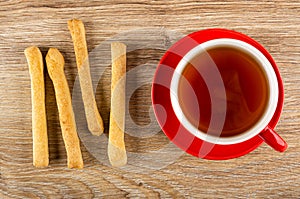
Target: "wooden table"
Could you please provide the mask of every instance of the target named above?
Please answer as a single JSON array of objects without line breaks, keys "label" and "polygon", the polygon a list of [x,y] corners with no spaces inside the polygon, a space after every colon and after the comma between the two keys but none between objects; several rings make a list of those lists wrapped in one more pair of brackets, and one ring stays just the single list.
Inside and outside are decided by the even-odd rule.
[{"label": "wooden table", "polygon": [[[299,136],[300,112],[299,108],[300,90],[300,4],[299,0],[253,1],[201,1],[197,3],[191,0],[155,1],[116,0],[112,1],[76,1],[43,3],[42,1],[12,1],[0,1],[0,159],[0,198],[132,198],[234,198],[300,198],[300,153]],[[151,114],[150,83],[155,65],[163,54],[164,50],[183,35],[199,30],[214,27],[221,27],[242,32],[252,37],[262,44],[270,52],[277,63],[282,75],[285,87],[285,100],[283,113],[276,129],[289,145],[288,151],[280,154],[264,144],[248,155],[235,159],[224,161],[210,161],[196,158],[190,155],[183,153],[171,144],[158,127]],[[33,45],[39,46],[45,55],[49,47],[58,47],[66,58],[65,71],[71,91],[74,92],[77,72],[72,42],[66,23],[70,18],[80,18],[85,22],[89,52],[95,52],[96,48],[112,38],[122,40],[136,31],[136,37],[131,37],[131,42],[140,41],[146,36],[152,44],[141,49],[134,47],[128,55],[128,70],[150,63],[151,67],[136,73],[135,78],[128,80],[129,84],[134,84],[140,79],[146,78],[147,82],[139,87],[129,99],[129,118],[134,121],[137,128],[148,129],[146,133],[129,129],[125,139],[129,156],[129,166],[125,168],[112,168],[105,159],[106,145],[99,143],[102,153],[96,151],[88,152],[94,148],[85,142],[81,144],[85,166],[82,170],[67,169],[66,155],[60,129],[52,82],[47,74],[45,79],[48,131],[49,135],[50,163],[49,168],[37,169],[32,166],[31,109],[30,79],[27,65],[23,52],[26,47]],[[104,57],[100,56],[98,62],[103,68],[99,82],[95,82],[96,88],[96,99],[107,128],[108,124],[110,97],[110,55],[106,52],[108,56]],[[159,154],[150,159],[143,159],[154,151]],[[108,132],[100,138],[105,141]],[[155,46],[156,43],[162,44],[162,48]],[[85,122],[81,122],[80,127],[84,128]],[[105,53],[105,46],[99,52]],[[144,33],[135,30],[142,29]],[[81,133],[82,142],[84,137]]]}]

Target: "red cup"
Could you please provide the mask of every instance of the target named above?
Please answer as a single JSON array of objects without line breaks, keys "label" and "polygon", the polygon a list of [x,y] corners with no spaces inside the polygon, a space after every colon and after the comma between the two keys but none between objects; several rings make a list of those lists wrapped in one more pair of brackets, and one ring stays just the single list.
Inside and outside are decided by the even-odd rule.
[{"label": "red cup", "polygon": [[[217,160],[235,158],[246,154],[258,147],[263,141],[276,150],[282,152],[287,149],[287,143],[273,130],[278,121],[282,110],[284,97],[282,80],[277,67],[270,54],[258,43],[249,37],[240,33],[234,31],[222,29],[209,29],[190,34],[177,42],[165,53],[159,64],[153,81],[152,90],[152,100],[153,106],[157,120],[162,129],[169,139],[186,152],[198,157]],[[233,47],[242,50],[257,60],[265,72],[269,88],[269,99],[264,112],[259,120],[248,130],[237,135],[228,137],[212,136],[203,132],[189,122],[182,110],[178,98],[178,90],[179,78],[185,66],[202,50],[220,45]]]}]

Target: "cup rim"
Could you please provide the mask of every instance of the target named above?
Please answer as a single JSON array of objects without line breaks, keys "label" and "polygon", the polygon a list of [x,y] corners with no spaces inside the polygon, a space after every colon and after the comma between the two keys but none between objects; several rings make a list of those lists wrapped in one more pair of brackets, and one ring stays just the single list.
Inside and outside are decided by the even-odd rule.
[{"label": "cup rim", "polygon": [[[213,39],[200,44],[191,49],[188,53],[184,55],[177,65],[174,73],[171,80],[170,91],[171,104],[177,118],[184,127],[192,134],[200,139],[211,143],[225,145],[235,144],[243,142],[252,138],[257,135],[267,127],[273,116],[276,110],[279,96],[278,80],[272,65],[269,61],[263,54],[263,53],[253,46],[241,40],[225,38],[219,39]],[[269,99],[267,105],[263,114],[257,123],[249,129],[237,135],[229,137],[218,137],[207,134],[201,131],[196,127],[191,124],[181,109],[178,98],[178,88],[180,76],[174,74],[181,74],[187,64],[191,60],[200,53],[210,48],[219,47],[228,46],[236,48],[243,51],[254,58],[260,65],[266,76],[269,88]]]}]

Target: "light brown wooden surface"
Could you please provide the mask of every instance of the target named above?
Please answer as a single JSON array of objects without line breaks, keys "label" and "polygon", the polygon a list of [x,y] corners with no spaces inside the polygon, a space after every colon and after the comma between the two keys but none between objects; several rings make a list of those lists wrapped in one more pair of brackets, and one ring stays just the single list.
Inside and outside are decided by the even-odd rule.
[{"label": "light brown wooden surface", "polygon": [[[160,198],[300,198],[300,129],[300,112],[299,108],[300,92],[300,4],[298,0],[287,1],[283,0],[274,1],[201,1],[197,3],[191,0],[174,1],[125,1],[116,0],[112,1],[70,1],[62,3],[58,1],[44,3],[40,1],[0,1],[0,156],[0,198],[125,198]],[[174,161],[159,169],[153,169],[143,175],[144,167],[136,165],[135,169],[116,169],[97,159],[81,144],[85,166],[83,170],[68,169],[66,163],[66,155],[61,134],[53,87],[49,76],[45,75],[46,93],[46,105],[49,140],[50,167],[38,170],[32,166],[32,156],[30,78],[23,50],[28,46],[38,45],[45,55],[49,47],[56,47],[64,54],[66,63],[65,71],[71,91],[77,74],[76,64],[72,41],[67,28],[67,19],[80,18],[85,22],[89,52],[93,51],[100,43],[120,33],[141,28],[162,28],[184,34],[203,29],[217,27],[232,29],[242,32],[254,38],[268,49],[277,63],[282,75],[285,87],[285,100],[283,113],[276,129],[289,145],[288,151],[279,154],[264,144],[251,153],[240,158],[224,161],[211,161],[199,159],[186,154],[179,154]],[[129,104],[129,111],[133,120],[140,125],[148,124],[151,120],[148,112],[151,105],[150,92],[151,86],[146,84],[134,92]],[[148,138],[126,135],[125,139],[127,150],[132,153],[143,154],[165,147],[170,141],[159,131]],[[107,137],[107,131],[109,112],[110,65],[108,63],[96,91],[96,99],[106,126],[106,132],[102,137]],[[140,49],[128,53],[128,70],[148,62],[157,63],[163,54],[164,50]],[[167,46],[174,42],[178,35],[171,40],[167,38],[160,40]],[[161,152],[157,161],[166,159],[171,155]],[[146,70],[138,75],[152,78],[153,74]],[[132,161],[129,155],[128,162]]]}]

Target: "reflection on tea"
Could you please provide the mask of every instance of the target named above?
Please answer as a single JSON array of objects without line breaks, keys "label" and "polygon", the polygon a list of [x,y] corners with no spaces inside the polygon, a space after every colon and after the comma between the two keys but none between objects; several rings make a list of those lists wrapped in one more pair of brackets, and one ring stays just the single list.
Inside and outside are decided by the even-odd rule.
[{"label": "reflection on tea", "polygon": [[[237,135],[247,130],[257,122],[263,114],[269,98],[268,93],[268,83],[264,73],[259,63],[252,57],[246,53],[238,49],[229,47],[217,47],[206,50],[196,56],[197,62],[192,61],[184,69],[179,82],[178,93],[179,103],[186,118],[195,126],[200,130],[209,134],[223,137],[227,137]],[[212,110],[215,114],[224,115],[223,121],[212,121],[212,118],[219,118],[217,117],[212,117]],[[215,78],[220,77],[222,85],[218,84],[217,81],[209,81],[209,86],[205,80],[206,78]],[[223,128],[211,128],[209,124],[221,122]],[[220,101],[225,103],[211,103]],[[214,66],[215,70],[209,70],[213,68]]]}]

